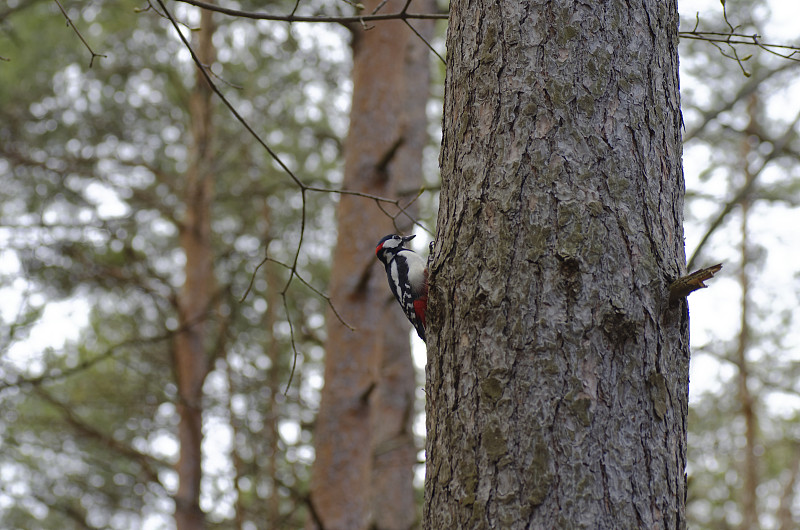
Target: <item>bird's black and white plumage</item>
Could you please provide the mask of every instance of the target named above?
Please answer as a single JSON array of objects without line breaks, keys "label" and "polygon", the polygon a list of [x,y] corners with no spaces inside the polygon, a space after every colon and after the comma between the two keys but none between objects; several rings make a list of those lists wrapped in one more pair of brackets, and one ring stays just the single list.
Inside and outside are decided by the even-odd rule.
[{"label": "bird's black and white plumage", "polygon": [[415,235],[406,236],[394,235],[388,235],[380,240],[376,248],[376,257],[384,264],[390,288],[407,317],[416,330],[420,338],[425,342],[425,319],[427,306],[428,286],[427,278],[428,274],[426,261],[411,249],[405,248],[405,244],[415,237]]}]

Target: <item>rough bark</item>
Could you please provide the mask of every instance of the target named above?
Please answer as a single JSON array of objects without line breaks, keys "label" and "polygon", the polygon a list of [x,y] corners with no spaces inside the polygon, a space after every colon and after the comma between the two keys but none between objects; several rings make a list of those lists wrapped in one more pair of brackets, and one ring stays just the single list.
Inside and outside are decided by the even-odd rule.
[{"label": "rough bark", "polygon": [[677,43],[677,10],[675,1],[576,3],[566,0],[471,2],[456,0],[451,4],[441,166],[443,180],[430,292],[427,382],[427,465],[424,528],[685,528],[685,455],[688,400],[688,318],[685,301],[670,307],[668,285],[685,271]]},{"label": "rough bark", "polygon": [[[180,243],[185,254],[185,281],[178,298],[179,330],[175,340],[174,359],[179,399],[178,403],[180,456],[176,466],[179,484],[175,499],[175,521],[178,530],[205,528],[205,517],[199,505],[202,470],[202,387],[209,370],[208,334],[207,321],[212,302],[215,284],[211,243],[211,205],[213,193],[213,168],[211,90],[199,71],[189,101],[191,140],[189,155],[190,163],[185,176],[184,197],[186,213],[180,231]],[[195,50],[203,64],[210,65],[215,60],[212,39],[214,28],[211,11],[202,11],[200,30],[195,33]]]},{"label": "rough bark", "polygon": [[[390,295],[382,267],[375,261],[375,243],[385,234],[411,231],[411,223],[401,215],[396,225],[377,205],[358,197],[342,195],[338,212],[338,239],[334,251],[330,287],[331,299],[344,320],[358,328],[355,332],[343,326],[331,312],[327,318],[325,381],[315,433],[316,457],[312,473],[311,502],[318,523],[325,529],[410,528],[416,519],[412,482],[413,465],[416,459],[411,429],[413,410],[414,373],[409,348],[409,325]],[[425,111],[429,86],[428,53],[425,46],[402,21],[384,22],[365,32],[360,26],[353,28],[353,99],[350,129],[346,143],[344,189],[411,201],[421,184],[421,156],[427,138]],[[404,1],[392,0],[383,8],[387,13],[403,8]],[[418,32],[431,35],[431,22],[415,23]],[[378,2],[367,2],[365,12],[371,12]],[[420,1],[416,9],[430,9],[430,5]]]}]

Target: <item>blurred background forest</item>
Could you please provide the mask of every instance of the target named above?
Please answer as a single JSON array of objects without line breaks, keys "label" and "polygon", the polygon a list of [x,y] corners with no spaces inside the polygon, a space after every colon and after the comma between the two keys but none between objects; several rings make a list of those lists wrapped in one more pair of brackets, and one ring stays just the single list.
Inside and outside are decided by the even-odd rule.
[{"label": "blurred background forest", "polygon": [[[58,3],[48,0],[9,0],[0,7],[0,445],[0,528],[172,528],[180,450],[179,419],[196,413],[202,421],[200,504],[210,528],[301,528],[306,522],[316,419],[323,382],[328,286],[336,228],[337,193],[305,192],[287,175],[287,168],[308,186],[336,190],[343,182],[343,148],[352,96],[350,33],[344,25],[291,23],[216,16],[213,40],[199,43],[220,90],[287,166],[283,169],[215,96],[198,89],[196,65],[157,5],[137,0],[59,2],[97,58],[66,23]],[[691,296],[692,340],[687,509],[690,528],[797,528],[800,524],[800,372],[797,257],[800,246],[800,57],[784,58],[754,46],[714,43],[685,36],[681,41],[681,87],[685,126],[686,246],[691,269],[723,261],[725,267],[709,289]],[[739,33],[796,47],[799,14],[779,0],[728,1],[727,18]],[[431,56],[432,82],[427,101],[429,143],[423,152],[424,184],[417,204],[419,223],[433,232],[437,199],[443,63]],[[205,363],[196,393],[203,406],[193,410],[192,396],[182,394],[181,341],[193,318],[187,301],[203,306]],[[681,30],[730,31],[718,1],[681,1]],[[420,489],[424,470],[423,344],[414,341],[418,404],[413,422],[418,454],[415,486]],[[186,31],[210,23],[197,8],[176,1],[167,4]],[[298,14],[352,14],[350,3],[310,0],[298,4]],[[193,247],[191,221],[207,219],[206,246]],[[239,8],[288,12],[288,4],[240,1]],[[213,115],[213,157],[203,151],[202,137]],[[445,26],[441,21],[430,43],[442,56]],[[192,281],[206,286],[205,299],[193,300]]]}]

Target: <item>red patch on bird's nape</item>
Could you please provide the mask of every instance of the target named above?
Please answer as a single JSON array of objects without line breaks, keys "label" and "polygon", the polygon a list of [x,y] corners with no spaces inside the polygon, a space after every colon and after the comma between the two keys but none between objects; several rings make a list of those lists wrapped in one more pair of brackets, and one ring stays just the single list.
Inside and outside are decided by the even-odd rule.
[{"label": "red patch on bird's nape", "polygon": [[375,253],[377,257],[378,252],[382,249],[384,244],[382,243],[376,247]]}]

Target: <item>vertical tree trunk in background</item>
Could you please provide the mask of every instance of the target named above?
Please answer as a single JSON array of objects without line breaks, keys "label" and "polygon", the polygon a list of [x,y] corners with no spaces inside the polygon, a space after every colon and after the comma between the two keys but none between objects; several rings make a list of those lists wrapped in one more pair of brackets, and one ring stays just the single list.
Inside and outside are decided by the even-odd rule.
[{"label": "vertical tree trunk in background", "polygon": [[[756,448],[756,436],[757,426],[754,408],[754,398],[750,390],[749,366],[747,356],[750,345],[749,307],[750,291],[750,284],[747,270],[749,262],[748,220],[750,208],[750,197],[744,197],[741,202],[741,220],[740,265],[739,278],[741,291],[740,324],[736,354],[736,361],[738,368],[739,401],[745,425],[745,440],[741,497],[742,522],[740,526],[741,530],[755,530],[759,528],[757,501],[758,474]],[[749,141],[745,139],[742,144],[741,159],[745,182],[751,181],[754,177],[749,169],[748,158],[751,148]],[[754,93],[748,101],[749,126],[750,130],[757,130],[758,125],[757,110],[758,104],[757,97]]]},{"label": "vertical tree trunk in background", "polygon": [[[211,90],[199,71],[189,100],[191,143],[184,193],[186,213],[180,234],[180,242],[185,254],[185,281],[178,300],[180,332],[176,335],[175,350],[175,367],[179,398],[178,402],[180,455],[177,467],[179,486],[175,498],[175,519],[178,530],[205,528],[205,517],[199,505],[199,498],[202,473],[202,387],[209,370],[209,353],[207,349],[207,320],[215,287],[211,241],[211,204],[213,192],[213,167]],[[194,48],[203,64],[210,66],[214,61],[212,12],[203,10],[199,32],[194,33]]]},{"label": "vertical tree trunk in background", "polygon": [[[312,472],[311,500],[316,517],[325,529],[410,528],[416,516],[412,485],[412,467],[416,459],[410,424],[413,410],[414,374],[409,348],[409,325],[390,296],[383,269],[373,255],[376,243],[384,235],[398,231],[388,217],[371,201],[343,194],[339,203],[337,244],[334,251],[330,290],[333,303],[344,319],[358,330],[347,330],[330,311],[327,318],[325,381],[315,432],[316,457]],[[409,201],[421,186],[421,152],[427,140],[425,110],[429,88],[428,53],[424,44],[402,21],[383,22],[368,31],[353,27],[353,99],[350,128],[346,143],[344,188],[387,197],[397,197],[404,193]],[[431,22],[413,22],[422,35],[432,35]],[[404,1],[392,0],[383,8],[386,13],[402,9]],[[398,221],[400,231],[410,231],[412,224],[401,216]],[[433,6],[428,2],[418,2],[414,8],[424,12]],[[379,2],[368,1],[364,12],[370,12]]]},{"label": "vertical tree trunk in background", "polygon": [[[284,383],[281,370],[281,350],[274,333],[277,319],[276,313],[281,304],[280,290],[282,281],[276,272],[276,265],[271,263],[264,267],[267,306],[263,318],[263,324],[268,334],[268,341],[266,345],[267,354],[270,360],[270,365],[267,381],[270,396],[265,419],[265,434],[269,439],[268,473],[271,478],[271,492],[266,504],[266,522],[270,528],[279,528],[281,520],[280,507],[281,498],[278,492],[278,462],[283,454],[279,446],[279,430],[280,408],[279,397],[282,391],[281,387]],[[268,198],[264,197],[262,212],[262,220],[265,226],[262,245],[264,249],[268,249],[278,229],[273,227],[273,217]]]},{"label": "vertical tree trunk in background", "polygon": [[747,273],[748,259],[748,231],[749,199],[745,198],[741,203],[742,212],[741,229],[741,243],[740,247],[741,263],[739,274],[741,293],[741,307],[740,328],[736,353],[736,359],[738,370],[739,400],[742,414],[745,424],[745,440],[741,497],[742,522],[740,526],[741,530],[755,530],[759,529],[757,499],[758,477],[756,447],[756,438],[757,426],[754,405],[754,398],[750,390],[749,364],[747,358],[750,340],[748,317],[749,311],[749,278]]},{"label": "vertical tree trunk in background", "polygon": [[678,9],[674,1],[577,3],[563,0],[455,2],[451,3],[441,165],[443,177],[429,308],[425,528],[685,528],[685,463],[689,350],[686,305],[668,305],[668,284],[685,271],[677,41]]}]

